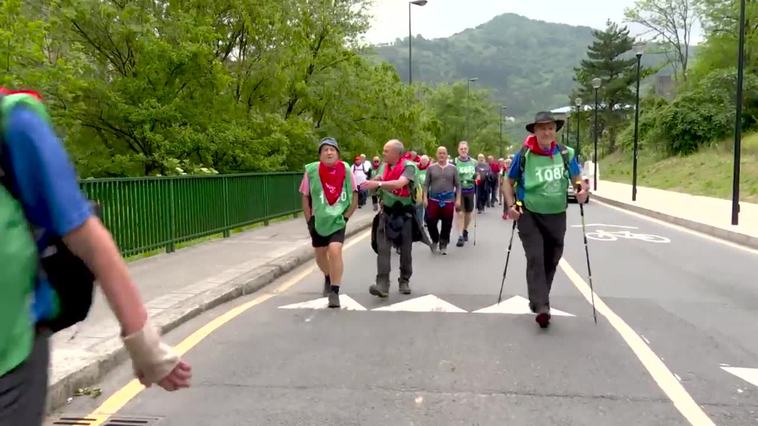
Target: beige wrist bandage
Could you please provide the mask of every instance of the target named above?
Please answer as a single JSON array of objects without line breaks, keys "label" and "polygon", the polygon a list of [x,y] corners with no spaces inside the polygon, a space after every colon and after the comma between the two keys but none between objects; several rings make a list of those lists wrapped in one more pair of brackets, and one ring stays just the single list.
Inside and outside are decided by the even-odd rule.
[{"label": "beige wrist bandage", "polygon": [[179,362],[179,358],[170,346],[161,342],[159,335],[156,329],[148,320],[144,325],[143,329],[128,336],[122,338],[127,351],[130,355],[135,370],[144,375],[144,379],[148,384],[157,383],[168,375],[176,366]]}]

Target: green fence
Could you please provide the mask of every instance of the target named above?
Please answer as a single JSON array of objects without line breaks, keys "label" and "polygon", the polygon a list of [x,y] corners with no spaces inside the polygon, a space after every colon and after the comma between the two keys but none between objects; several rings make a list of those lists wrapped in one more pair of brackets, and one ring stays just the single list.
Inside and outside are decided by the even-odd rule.
[{"label": "green fence", "polygon": [[89,198],[101,205],[103,221],[113,235],[123,255],[130,256],[164,248],[169,252],[173,251],[177,243],[223,232],[226,237],[232,229],[295,213],[301,211],[301,198],[298,191],[302,173],[275,173],[271,174],[242,174],[234,175],[93,179],[81,181],[82,188]]}]

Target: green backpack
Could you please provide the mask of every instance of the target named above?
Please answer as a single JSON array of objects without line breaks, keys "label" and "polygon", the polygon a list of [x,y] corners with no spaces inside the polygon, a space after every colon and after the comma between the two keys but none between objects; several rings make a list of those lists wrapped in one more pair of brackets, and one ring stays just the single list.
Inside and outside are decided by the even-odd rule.
[{"label": "green backpack", "polygon": [[[50,238],[41,257],[32,237],[34,230],[26,218],[17,197],[12,191],[11,176],[3,174],[0,169],[0,236],[0,270],[5,271],[0,276],[0,347],[4,344],[6,330],[3,326],[14,318],[26,318],[26,323],[30,321],[30,306],[37,275],[43,273],[54,292],[52,317],[42,320],[38,324],[54,332],[60,331],[85,319],[91,307],[94,290],[95,277],[81,259],[74,255],[64,243],[61,237]],[[10,111],[17,105],[22,104],[47,119],[47,114],[41,102],[26,94],[17,94],[5,95],[0,94],[0,159],[4,158],[2,154],[5,119]],[[5,273],[7,265],[8,270],[14,267],[15,273]],[[98,206],[94,204],[93,209],[98,214]],[[0,348],[0,363],[4,357]]]}]

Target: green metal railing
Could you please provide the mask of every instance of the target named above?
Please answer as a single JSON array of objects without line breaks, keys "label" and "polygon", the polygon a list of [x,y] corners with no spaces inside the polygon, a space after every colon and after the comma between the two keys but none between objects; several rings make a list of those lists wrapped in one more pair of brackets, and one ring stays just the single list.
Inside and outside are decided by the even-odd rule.
[{"label": "green metal railing", "polygon": [[110,231],[124,256],[131,256],[164,248],[168,252],[174,251],[177,243],[221,233],[225,236],[233,229],[296,213],[301,211],[301,198],[298,191],[302,173],[273,173],[261,174],[100,179],[81,180],[82,189],[91,200],[100,204],[103,221]]}]

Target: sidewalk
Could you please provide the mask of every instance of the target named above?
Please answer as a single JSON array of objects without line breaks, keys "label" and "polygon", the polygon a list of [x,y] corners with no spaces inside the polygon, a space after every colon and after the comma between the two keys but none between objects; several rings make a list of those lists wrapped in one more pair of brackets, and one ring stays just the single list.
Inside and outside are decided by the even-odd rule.
[{"label": "sidewalk", "polygon": [[740,202],[741,209],[738,226],[731,225],[731,201],[703,196],[699,196],[638,186],[636,203],[631,201],[632,185],[607,181],[598,181],[598,190],[593,192],[592,197],[600,201],[650,216],[739,244],[758,249],[758,204]]},{"label": "sidewalk", "polygon": [[[129,270],[140,289],[153,323],[165,333],[203,312],[229,300],[258,290],[280,276],[313,258],[313,252],[305,223],[301,217],[233,235],[229,238],[215,240],[180,250],[170,254],[163,254],[129,263]],[[51,367],[49,383],[49,403],[51,409],[63,406],[77,388],[93,385],[112,368],[127,359],[119,336],[120,328],[98,289],[90,315],[84,322],[54,335],[52,340]],[[349,223],[347,235],[353,235],[370,227],[374,215],[370,204],[357,211]]]}]

